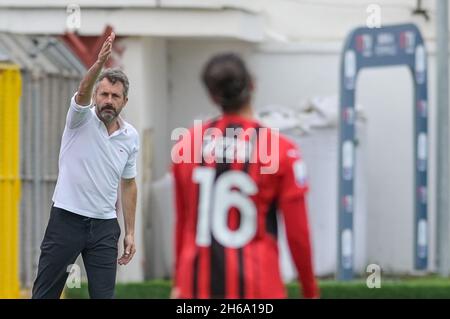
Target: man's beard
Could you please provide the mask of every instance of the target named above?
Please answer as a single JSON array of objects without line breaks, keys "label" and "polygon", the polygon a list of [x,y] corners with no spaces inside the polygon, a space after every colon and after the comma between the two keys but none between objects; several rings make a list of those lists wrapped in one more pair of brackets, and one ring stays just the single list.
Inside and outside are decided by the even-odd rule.
[{"label": "man's beard", "polygon": [[108,124],[112,122],[118,115],[118,114],[115,109],[111,106],[107,105],[100,108],[100,115],[103,121]]}]

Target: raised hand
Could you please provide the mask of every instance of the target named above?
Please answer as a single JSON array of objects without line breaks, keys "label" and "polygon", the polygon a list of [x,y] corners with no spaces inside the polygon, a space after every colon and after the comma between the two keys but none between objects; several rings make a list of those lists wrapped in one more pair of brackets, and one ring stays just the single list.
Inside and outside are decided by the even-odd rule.
[{"label": "raised hand", "polygon": [[103,44],[98,56],[98,62],[102,63],[100,64],[105,64],[108,59],[109,59],[110,55],[111,55],[113,42],[115,38],[115,34],[113,31],[108,37]]}]

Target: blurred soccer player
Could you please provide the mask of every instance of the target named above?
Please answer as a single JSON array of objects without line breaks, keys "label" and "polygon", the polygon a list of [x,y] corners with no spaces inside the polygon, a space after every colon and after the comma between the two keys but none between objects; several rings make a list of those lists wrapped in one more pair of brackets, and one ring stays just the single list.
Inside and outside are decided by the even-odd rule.
[{"label": "blurred soccer player", "polygon": [[296,145],[272,130],[263,127],[254,119],[251,102],[254,87],[252,78],[240,56],[231,53],[214,56],[204,67],[202,79],[212,101],[222,109],[222,115],[201,126],[195,126],[181,138],[172,150],[173,170],[175,181],[176,207],[175,269],[172,297],[181,298],[287,298],[279,267],[279,255],[277,243],[277,210],[283,214],[288,242],[299,276],[304,298],[317,298],[319,294],[313,271],[306,203],[307,184],[305,177],[305,168]]}]

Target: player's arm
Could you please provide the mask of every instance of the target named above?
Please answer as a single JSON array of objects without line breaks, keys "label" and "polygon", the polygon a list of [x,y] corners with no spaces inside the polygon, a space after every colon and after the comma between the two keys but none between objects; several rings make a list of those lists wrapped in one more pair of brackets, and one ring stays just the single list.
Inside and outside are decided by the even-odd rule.
[{"label": "player's arm", "polygon": [[122,202],[124,221],[125,226],[124,247],[124,253],[118,261],[120,265],[125,265],[129,263],[133,257],[136,252],[135,243],[135,219],[137,196],[137,187],[136,183],[135,178],[126,179],[122,178],[121,181],[121,188]]},{"label": "player's arm", "polygon": [[174,274],[174,285],[171,297],[176,298],[178,297],[178,292],[177,288],[178,284],[178,270],[182,246],[185,221],[185,211],[186,207],[184,201],[183,193],[182,178],[180,172],[180,165],[174,164],[172,169],[174,181],[175,207],[176,205],[175,218],[175,251]]},{"label": "player's arm", "polygon": [[102,70],[105,64],[111,55],[113,42],[115,37],[115,33],[111,33],[105,41],[99,53],[97,60],[90,68],[80,83],[77,94],[75,98],[76,104],[84,106],[90,105],[92,96],[93,89],[96,81]]},{"label": "player's arm", "polygon": [[306,194],[307,190],[306,175],[304,164],[298,155],[298,153],[295,149],[292,153],[297,155],[291,157],[287,156],[286,160],[284,160],[281,167],[282,171],[280,192],[280,207],[284,217],[288,244],[299,276],[304,298],[319,298],[319,292],[314,274],[312,258],[312,250],[311,245],[308,219],[307,215]]}]

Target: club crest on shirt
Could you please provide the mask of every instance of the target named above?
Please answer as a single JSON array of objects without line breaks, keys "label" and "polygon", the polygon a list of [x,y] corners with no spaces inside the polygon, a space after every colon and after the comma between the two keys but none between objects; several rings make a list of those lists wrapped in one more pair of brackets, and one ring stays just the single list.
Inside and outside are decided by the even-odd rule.
[{"label": "club crest on shirt", "polygon": [[307,172],[305,163],[301,160],[298,160],[294,162],[293,166],[294,170],[294,174],[296,182],[299,187],[305,187],[307,182]]}]

